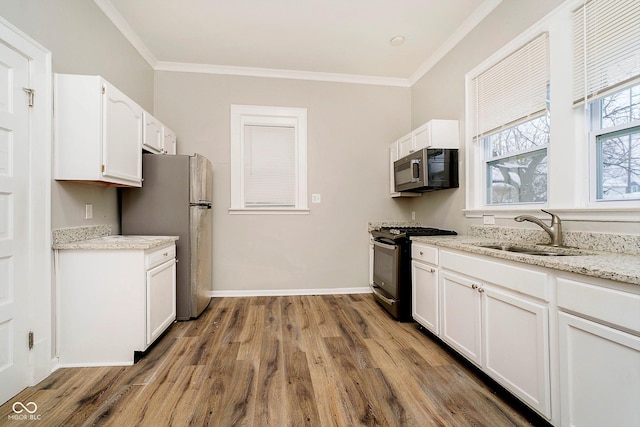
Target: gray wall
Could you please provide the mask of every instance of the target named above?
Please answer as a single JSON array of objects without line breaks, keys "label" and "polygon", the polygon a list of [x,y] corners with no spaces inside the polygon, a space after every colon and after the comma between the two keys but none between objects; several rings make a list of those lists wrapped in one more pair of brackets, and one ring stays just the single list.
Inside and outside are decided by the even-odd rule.
[{"label": "gray wall", "polygon": [[[59,73],[101,75],[148,111],[153,110],[153,70],[95,4],[89,0],[1,0],[0,5],[0,16],[41,44],[52,52],[53,71]],[[101,224],[110,224],[118,232],[116,189],[76,183],[64,183],[52,181],[52,228]],[[94,220],[84,220],[85,203],[94,204]]]},{"label": "gray wall", "polygon": [[[410,209],[416,211],[416,219],[426,224],[441,227],[451,228],[462,234],[466,233],[468,225],[474,222],[466,219],[462,211],[465,207],[465,190],[462,185],[465,181],[464,163],[466,159],[463,140],[465,112],[465,74],[470,71],[561,4],[564,0],[540,0],[534,1],[512,0],[503,0],[501,4],[436,65],[412,87],[412,130],[430,119],[456,119],[460,121],[461,137],[461,165],[460,176],[461,188],[426,194],[412,201]],[[517,226],[516,222],[510,221],[502,225]]]},{"label": "gray wall", "polygon": [[[410,129],[410,89],[334,83],[166,72],[157,72],[155,80],[155,115],[178,134],[178,153],[184,154],[200,153],[212,160],[214,180],[214,222],[213,287],[215,291],[293,289],[324,289],[368,286],[368,244],[367,221],[387,219],[406,220],[407,201],[393,201],[388,196],[388,143]],[[321,193],[321,204],[310,204],[310,215],[231,215],[228,211],[230,204],[230,104],[300,107],[308,108],[308,193]]]}]

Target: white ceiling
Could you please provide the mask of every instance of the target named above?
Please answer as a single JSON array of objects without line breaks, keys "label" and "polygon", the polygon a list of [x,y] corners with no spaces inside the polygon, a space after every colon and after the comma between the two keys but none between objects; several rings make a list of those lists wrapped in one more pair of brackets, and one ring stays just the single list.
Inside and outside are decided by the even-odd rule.
[{"label": "white ceiling", "polygon": [[[419,78],[503,0],[210,0],[93,0],[155,69],[315,79],[409,86]],[[391,46],[389,40],[396,36],[403,36],[406,41],[400,46]]]}]

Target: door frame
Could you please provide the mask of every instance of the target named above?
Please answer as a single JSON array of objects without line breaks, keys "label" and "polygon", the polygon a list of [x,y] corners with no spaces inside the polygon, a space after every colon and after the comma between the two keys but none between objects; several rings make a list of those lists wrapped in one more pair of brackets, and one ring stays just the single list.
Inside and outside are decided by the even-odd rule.
[{"label": "door frame", "polygon": [[52,297],[51,198],[52,109],[52,65],[51,52],[0,16],[0,41],[29,60],[30,86],[35,92],[34,104],[30,111],[29,124],[29,158],[28,211],[29,270],[27,311],[29,330],[34,332],[34,345],[29,354],[29,365],[28,384],[34,385],[49,375],[55,367],[52,337],[54,328],[52,313]]}]

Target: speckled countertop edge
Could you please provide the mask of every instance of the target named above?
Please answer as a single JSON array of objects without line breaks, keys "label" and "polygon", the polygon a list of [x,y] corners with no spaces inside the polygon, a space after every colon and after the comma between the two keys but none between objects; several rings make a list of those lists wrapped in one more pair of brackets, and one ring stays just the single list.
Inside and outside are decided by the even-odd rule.
[{"label": "speckled countertop edge", "polygon": [[52,231],[52,248],[56,250],[72,250],[76,249],[85,250],[106,250],[149,249],[170,244],[178,240],[178,236],[133,236],[111,235],[111,227],[107,225],[97,225],[93,226],[75,227],[57,229]]},{"label": "speckled countertop edge", "polygon": [[[426,237],[413,237],[412,240],[442,247],[513,261],[574,273],[636,285],[640,285],[640,255],[588,250],[583,249],[577,250],[587,254],[576,256],[563,256],[555,257],[530,255],[490,249],[477,246],[479,244],[493,244],[505,242],[504,240],[470,236],[430,236]],[[531,241],[524,240],[519,242],[514,240],[509,242],[516,244],[531,245]],[[548,247],[541,247],[542,250],[550,248]]]}]

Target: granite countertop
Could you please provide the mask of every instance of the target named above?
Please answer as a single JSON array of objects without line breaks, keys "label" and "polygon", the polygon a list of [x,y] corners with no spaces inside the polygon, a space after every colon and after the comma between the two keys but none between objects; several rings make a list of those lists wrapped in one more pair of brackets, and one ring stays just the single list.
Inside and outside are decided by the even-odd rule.
[{"label": "granite countertop", "polygon": [[555,250],[551,246],[539,245],[526,240],[505,240],[479,236],[429,236],[427,237],[412,237],[413,241],[425,243],[445,248],[453,249],[533,265],[595,277],[633,284],[640,285],[640,255],[632,253],[625,253],[601,251],[581,248],[571,249],[558,249],[574,255],[568,256],[550,256],[530,255],[481,247],[477,245],[497,245],[506,243],[543,251]]},{"label": "granite countertop", "polygon": [[85,250],[125,250],[129,249],[138,250],[144,250],[171,244],[178,240],[179,236],[157,236],[111,235],[111,227],[107,225],[93,225],[95,226],[74,227],[57,229],[52,231],[52,248],[58,250],[82,249]]},{"label": "granite countertop", "polygon": [[85,250],[144,250],[171,244],[178,240],[178,236],[161,236],[109,235],[85,240],[81,240],[67,243],[54,244],[52,248],[60,250],[78,249]]}]

